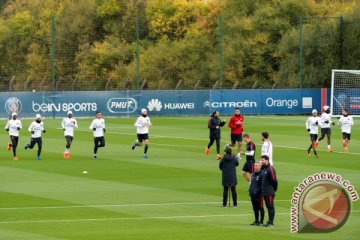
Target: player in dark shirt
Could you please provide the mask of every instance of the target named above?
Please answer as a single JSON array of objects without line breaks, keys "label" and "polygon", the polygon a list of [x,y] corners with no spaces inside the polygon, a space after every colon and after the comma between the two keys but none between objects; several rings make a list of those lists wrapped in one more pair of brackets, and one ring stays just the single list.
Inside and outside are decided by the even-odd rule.
[{"label": "player in dark shirt", "polygon": [[[246,156],[246,160],[243,166],[242,173],[242,175],[247,182],[250,182],[251,174],[252,174],[254,170],[255,156],[255,152],[256,148],[255,145],[250,138],[249,134],[245,134],[244,133],[243,138],[246,143],[246,152],[241,152],[243,153],[241,154]],[[248,172],[249,174],[249,175],[247,174]]]},{"label": "player in dark shirt", "polygon": [[[254,168],[254,172],[251,176],[251,183],[249,189],[249,195],[250,195],[254,213],[255,219],[255,221],[250,225],[263,226],[264,215],[263,200],[262,196],[261,195],[261,166],[260,162],[255,162]],[[259,214],[260,216],[260,221],[259,218]]]},{"label": "player in dark shirt", "polygon": [[220,144],[221,132],[220,128],[224,126],[226,121],[222,121],[219,117],[219,113],[218,111],[214,111],[211,116],[210,120],[208,122],[208,127],[210,131],[209,137],[210,139],[210,141],[205,151],[205,154],[208,155],[210,151],[210,148],[213,144],[215,140],[216,142],[216,147],[217,155],[216,159],[219,160],[223,157],[220,154]]},{"label": "player in dark shirt", "polygon": [[269,158],[267,155],[263,155],[262,157],[261,155],[262,160],[261,179],[261,194],[265,200],[266,206],[268,210],[269,219],[266,225],[264,226],[269,227],[273,227],[274,223],[275,212],[274,203],[275,192],[277,191],[278,185],[278,181],[277,181],[275,169],[271,166],[269,162]]}]

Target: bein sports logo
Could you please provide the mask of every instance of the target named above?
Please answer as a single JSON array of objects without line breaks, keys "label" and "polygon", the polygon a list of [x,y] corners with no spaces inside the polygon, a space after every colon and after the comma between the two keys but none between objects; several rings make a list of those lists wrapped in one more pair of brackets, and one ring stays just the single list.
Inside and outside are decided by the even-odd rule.
[{"label": "bein sports logo", "polygon": [[157,99],[151,99],[148,103],[147,107],[149,110],[150,111],[161,111],[162,107],[163,107],[161,101]]},{"label": "bein sports logo", "polygon": [[135,99],[131,98],[112,98],[108,100],[107,104],[107,108],[109,112],[114,113],[131,113],[136,111],[138,106],[137,102]]},{"label": "bein sports logo", "polygon": [[15,97],[11,97],[5,101],[5,109],[8,114],[10,114],[14,112],[19,113],[20,113],[22,109],[22,105],[21,101],[17,98]]},{"label": "bein sports logo", "polygon": [[305,233],[316,232],[332,232],[342,227],[348,219],[351,211],[351,202],[360,199],[354,187],[348,180],[344,180],[341,176],[334,173],[323,172],[321,173],[316,173],[304,179],[294,190],[291,201],[292,205],[291,210],[291,219],[290,228],[291,232]]}]

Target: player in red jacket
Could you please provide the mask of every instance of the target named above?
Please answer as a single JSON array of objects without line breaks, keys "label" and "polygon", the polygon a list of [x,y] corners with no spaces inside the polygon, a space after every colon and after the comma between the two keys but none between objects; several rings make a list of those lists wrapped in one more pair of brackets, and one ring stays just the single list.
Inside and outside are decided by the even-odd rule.
[{"label": "player in red jacket", "polygon": [[236,142],[238,143],[238,158],[241,159],[240,155],[241,151],[242,141],[243,135],[242,137],[244,117],[243,115],[240,115],[240,109],[238,108],[236,108],[234,114],[230,120],[228,124],[228,127],[231,128],[231,143],[227,144],[225,148],[235,146]]}]

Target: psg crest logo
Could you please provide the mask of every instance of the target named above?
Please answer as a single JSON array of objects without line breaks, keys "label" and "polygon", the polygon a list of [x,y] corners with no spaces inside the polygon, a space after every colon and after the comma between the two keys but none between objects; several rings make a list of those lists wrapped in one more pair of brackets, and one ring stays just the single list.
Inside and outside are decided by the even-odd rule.
[{"label": "psg crest logo", "polygon": [[14,97],[10,97],[12,98],[7,99],[5,103],[5,110],[6,110],[8,114],[10,114],[14,112],[19,113],[21,112],[22,106],[21,102],[18,98]]}]

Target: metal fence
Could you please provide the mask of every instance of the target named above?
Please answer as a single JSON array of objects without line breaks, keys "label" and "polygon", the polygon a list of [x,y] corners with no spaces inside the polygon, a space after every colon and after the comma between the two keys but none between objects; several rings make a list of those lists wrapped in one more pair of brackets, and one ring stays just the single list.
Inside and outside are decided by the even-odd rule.
[{"label": "metal fence", "polygon": [[10,41],[2,43],[5,50],[0,56],[0,91],[78,91],[155,89],[200,89],[293,88],[330,87],[331,69],[360,69],[358,38],[360,40],[360,21],[343,19],[343,17],[332,17],[289,19],[287,23],[290,27],[286,34],[280,31],[275,19],[273,24],[265,24],[256,30],[248,29],[238,29],[236,25],[219,15],[212,26],[208,26],[206,36],[200,37],[187,34],[180,39],[157,40],[155,44],[144,38],[147,33],[146,21],[137,17],[131,20],[129,26],[122,26],[129,31],[129,39],[111,38],[103,38],[104,32],[93,32],[82,36],[75,32],[69,24],[53,17],[48,17],[47,30],[40,36],[28,39],[24,36],[12,35]]}]

